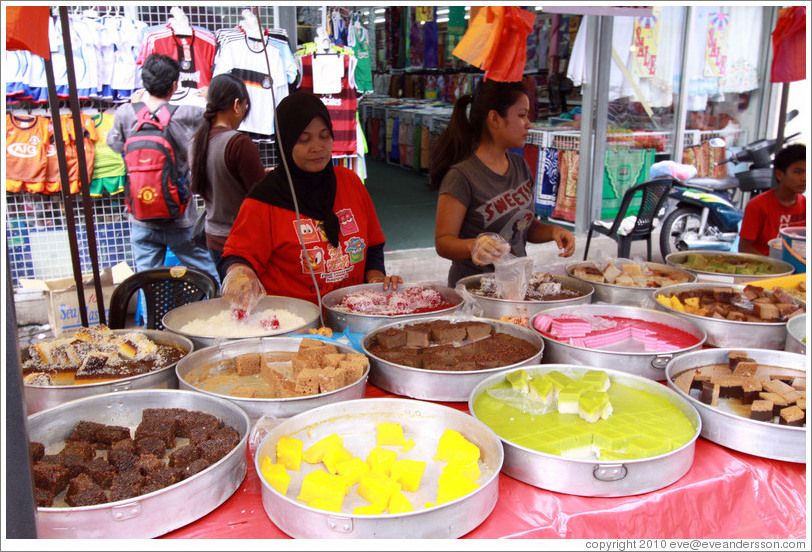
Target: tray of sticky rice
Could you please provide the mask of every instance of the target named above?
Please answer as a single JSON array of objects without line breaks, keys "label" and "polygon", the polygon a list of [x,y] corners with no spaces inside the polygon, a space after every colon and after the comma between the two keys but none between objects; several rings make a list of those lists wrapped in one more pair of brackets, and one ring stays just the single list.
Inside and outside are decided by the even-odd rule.
[{"label": "tray of sticky rice", "polygon": [[745,348],[741,349],[721,348],[690,352],[674,359],[666,367],[668,385],[699,412],[702,419],[701,437],[731,449],[767,458],[805,464],[807,456],[806,433],[806,382],[808,371],[807,360],[804,355],[787,352]]},{"label": "tray of sticky rice", "polygon": [[563,364],[552,364],[518,368],[491,376],[477,385],[469,399],[469,410],[474,417],[493,430],[502,440],[505,457],[502,471],[509,476],[542,489],[574,495],[612,497],[641,494],[662,488],[680,479],[692,466],[696,441],[702,426],[697,410],[670,388],[645,378],[618,371]]},{"label": "tray of sticky rice", "polygon": [[363,351],[371,358],[370,383],[392,393],[416,399],[457,402],[467,401],[471,391],[478,382],[494,373],[517,366],[540,363],[545,343],[534,330],[511,323],[481,318],[456,316],[455,315],[400,322],[383,326],[366,334],[363,340]]},{"label": "tray of sticky rice", "polygon": [[463,298],[454,290],[445,286],[429,283],[399,283],[397,289],[391,287],[385,292],[379,282],[346,287],[327,293],[322,299],[325,315],[326,324],[334,330],[340,332],[347,330],[356,333],[364,334],[382,325],[407,319],[428,317],[449,314],[463,306]]},{"label": "tray of sticky rice", "polygon": [[339,401],[363,398],[369,370],[368,357],[337,341],[296,337],[270,337],[242,340],[220,344],[196,351],[177,365],[176,370],[180,388],[191,390],[226,399],[238,405],[254,420],[263,416],[286,418],[316,407]]},{"label": "tray of sticky rice", "polygon": [[38,342],[22,350],[21,355],[25,402],[28,415],[68,401],[94,395],[131,389],[167,388],[176,389],[178,384],[174,369],[177,362],[193,350],[193,343],[185,337],[161,331],[136,329],[112,330],[103,325],[81,328],[72,335]]},{"label": "tray of sticky rice", "polygon": [[197,350],[222,342],[240,339],[287,335],[301,333],[310,328],[318,328],[319,310],[315,304],[300,299],[278,296],[263,296],[249,314],[232,308],[226,299],[218,298],[192,303],[175,308],[164,315],[162,322],[166,330],[182,335],[192,340]]},{"label": "tray of sticky rice", "polygon": [[27,423],[37,506],[37,537],[42,538],[94,538],[139,539],[157,537],[199,519],[215,509],[233,494],[245,478],[247,468],[245,458],[249,427],[248,417],[240,408],[226,400],[182,390],[137,390],[111,393],[78,399],[29,416]]},{"label": "tray of sticky rice", "polygon": [[798,353],[804,355],[806,354],[806,338],[807,314],[803,314],[792,318],[787,323],[787,337],[784,349],[789,352]]},{"label": "tray of sticky rice", "polygon": [[574,262],[567,265],[566,271],[571,277],[588,282],[595,287],[594,302],[602,302],[612,304],[620,304],[653,308],[650,290],[657,288],[682,283],[695,282],[696,276],[686,270],[662,264],[649,262],[637,262],[626,259],[616,258],[605,262],[593,261]]},{"label": "tray of sticky rice", "polygon": [[794,268],[790,263],[765,256],[753,254],[697,250],[691,251],[673,252],[666,256],[665,261],[669,265],[687,270],[697,276],[697,282],[750,283],[765,279],[787,276],[794,273]]},{"label": "tray of sticky rice", "polygon": [[544,362],[582,365],[599,367],[611,366],[620,371],[656,380],[665,380],[665,365],[673,356],[692,350],[700,348],[706,339],[705,331],[697,325],[678,316],[655,310],[622,305],[591,304],[572,307],[560,307],[540,312],[531,319],[531,327],[541,335],[545,341]]},{"label": "tray of sticky rice", "polygon": [[455,288],[469,301],[481,310],[480,317],[513,321],[519,319],[526,322],[534,314],[544,309],[556,306],[588,303],[592,302],[594,289],[591,284],[577,280],[568,276],[540,272],[533,274],[528,282],[525,296],[522,300],[504,299],[497,285],[496,276],[492,273],[474,275],[459,279]]},{"label": "tray of sticky rice", "polygon": [[747,347],[782,350],[785,346],[788,320],[805,312],[803,303],[783,292],[781,288],[769,290],[750,284],[744,285],[696,283],[668,286],[653,293],[657,308],[662,311],[677,315],[696,324],[707,332],[707,344],[716,347]]},{"label": "tray of sticky rice", "polygon": [[498,479],[503,460],[502,446],[496,435],[482,423],[458,410],[424,401],[391,398],[347,401],[323,406],[291,418],[274,427],[263,439],[255,455],[256,472],[260,474],[262,501],[266,514],[278,528],[294,538],[384,538],[388,539],[461,537],[480,525],[494,509],[498,496]]}]

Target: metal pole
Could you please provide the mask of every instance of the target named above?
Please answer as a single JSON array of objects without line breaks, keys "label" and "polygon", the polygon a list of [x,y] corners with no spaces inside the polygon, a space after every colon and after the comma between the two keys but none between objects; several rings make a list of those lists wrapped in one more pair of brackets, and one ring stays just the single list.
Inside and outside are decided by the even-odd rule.
[{"label": "metal pole", "polygon": [[[79,107],[74,64],[67,6],[60,6],[59,10],[62,29],[62,36],[65,53],[70,105],[74,124],[74,132],[83,209],[88,243],[88,251],[92,268],[98,313],[98,323],[106,324],[104,305],[103,290],[99,268],[93,209],[93,201],[90,195],[90,184],[89,173],[86,161],[84,142],[84,131]],[[86,327],[86,315],[83,319],[83,323]]]},{"label": "metal pole", "polygon": [[685,19],[683,23],[683,35],[682,39],[683,51],[679,84],[679,89],[676,108],[676,113],[677,117],[675,122],[674,137],[674,142],[672,145],[672,160],[681,164],[685,141],[685,127],[687,120],[687,104],[689,81],[688,71],[689,71],[688,61],[690,58],[690,51],[693,43],[694,29],[694,10],[692,6],[687,6],[685,10]]},{"label": "metal pole", "polygon": [[[593,149],[593,130],[595,123],[594,113],[592,107],[595,103],[597,98],[597,71],[596,64],[598,48],[600,17],[593,15],[586,15],[582,25],[586,24],[586,40],[588,52],[585,62],[585,72],[587,79],[581,84],[582,100],[582,110],[579,145],[579,164],[578,168],[579,182],[592,183],[592,172],[591,153]],[[592,207],[591,186],[578,186],[576,193],[576,209],[575,232],[586,232],[592,220]]]}]

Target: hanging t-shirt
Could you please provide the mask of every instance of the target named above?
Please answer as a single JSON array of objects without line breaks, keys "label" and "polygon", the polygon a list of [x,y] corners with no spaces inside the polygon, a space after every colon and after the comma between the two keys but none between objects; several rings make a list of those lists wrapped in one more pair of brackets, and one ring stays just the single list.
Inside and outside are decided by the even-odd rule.
[{"label": "hanging t-shirt", "polygon": [[352,171],[343,167],[335,167],[337,186],[333,209],[340,223],[339,246],[332,248],[321,228],[322,223],[301,215],[301,226],[307,254],[305,259],[300,245],[296,215],[293,211],[267,204],[249,197],[243,202],[224,249],[224,255],[237,255],[249,261],[257,273],[266,293],[297,298],[316,303],[317,299],[308,264],[315,274],[322,296],[332,290],[364,283],[366,255],[369,248],[383,244],[385,240],[371,199],[364,185]]},{"label": "hanging t-shirt", "polygon": [[101,113],[91,117],[97,132],[97,138],[94,143],[95,155],[93,170],[93,176],[90,186],[91,196],[100,196],[106,191],[110,196],[122,192],[126,170],[125,164],[122,156],[110,149],[107,143],[107,135],[113,124],[114,117],[112,113]]},{"label": "hanging t-shirt", "polygon": [[20,117],[15,116],[11,113],[6,113],[6,189],[10,192],[19,192],[22,188],[22,182],[44,182],[46,173],[46,149],[48,142],[48,134],[49,118],[40,116]]},{"label": "hanging t-shirt", "polygon": [[351,24],[348,35],[349,46],[353,49],[357,62],[355,72],[355,80],[357,88],[359,92],[370,92],[374,90],[369,48],[368,33],[359,23]]},{"label": "hanging t-shirt", "polygon": [[[248,115],[242,122],[238,130],[266,135],[275,134],[273,109],[288,93],[288,78],[277,49],[270,46],[270,39],[266,37],[267,59],[261,43],[243,36],[242,40],[230,40],[221,44],[214,69],[213,74],[230,73],[239,78],[246,84],[251,105]],[[271,76],[268,76],[268,62],[270,62]]]},{"label": "hanging t-shirt", "polygon": [[140,66],[149,55],[155,53],[169,56],[178,61],[180,66],[180,85],[191,88],[201,88],[209,85],[212,75],[212,69],[216,48],[216,41],[213,33],[197,28],[192,28],[192,36],[177,36],[171,26],[167,26],[146,36],[137,60]]}]

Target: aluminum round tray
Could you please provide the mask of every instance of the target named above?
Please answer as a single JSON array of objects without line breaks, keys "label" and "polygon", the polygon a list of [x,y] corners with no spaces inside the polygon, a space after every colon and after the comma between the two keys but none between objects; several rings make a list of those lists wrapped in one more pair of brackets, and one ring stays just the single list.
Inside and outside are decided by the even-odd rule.
[{"label": "aluminum round tray", "polygon": [[[498,478],[504,457],[502,446],[497,436],[482,423],[458,410],[428,402],[391,398],[348,401],[324,406],[288,419],[271,430],[258,447],[255,459],[257,473],[261,473],[260,460],[264,455],[276,459],[276,443],[281,436],[295,437],[304,441],[306,449],[318,440],[334,433],[342,437],[346,448],[362,460],[376,443],[376,423],[381,422],[400,422],[406,436],[412,435],[416,445],[409,452],[398,452],[398,457],[428,461],[420,489],[409,497],[416,511],[401,514],[357,515],[324,511],[310,507],[290,497],[297,497],[303,476],[319,466],[303,463],[301,472],[289,472],[292,477],[286,497],[276,491],[260,476],[262,501],[266,514],[278,528],[294,538],[379,538],[394,539],[417,538],[455,538],[465,535],[483,522],[494,509],[498,496]],[[446,429],[454,429],[480,448],[481,475],[478,488],[466,496],[428,509],[421,509],[425,502],[436,502],[436,487],[441,466],[430,460],[435,456],[438,439]],[[352,511],[352,507],[367,504],[362,498],[355,505],[348,496],[343,509]]]},{"label": "aluminum round tray", "polygon": [[[646,308],[653,308],[651,293],[652,288],[647,288],[617,285],[606,283],[590,282],[595,290],[593,301],[619,305],[628,305]],[[649,262],[645,263],[649,268],[684,274],[688,278],[688,282],[696,281],[696,275],[682,268],[662,264]],[[568,264],[565,271],[572,277],[580,281],[587,282],[574,274],[576,269],[589,266],[598,268],[598,264],[593,261],[581,261]],[[616,266],[621,267],[626,263],[618,262]]]},{"label": "aluminum round tray", "polygon": [[[672,360],[667,367],[668,385],[682,398],[690,403],[699,413],[702,419],[701,437],[731,449],[762,457],[800,463],[806,462],[806,428],[785,426],[773,423],[757,421],[706,404],[677,388],[671,378],[689,369],[720,363],[727,364],[729,353],[732,349],[707,349],[686,354]],[[802,355],[780,351],[757,349],[736,349],[734,350],[747,352],[747,356],[759,363],[772,366],[797,369],[804,373],[808,371],[806,358]]]},{"label": "aluminum round tray", "polygon": [[[337,332],[349,331],[355,333],[364,334],[382,325],[409,319],[438,316],[452,313],[462,307],[463,299],[456,291],[448,287],[435,284],[413,283],[400,283],[397,290],[391,289],[383,291],[381,283],[350,286],[329,292],[321,299],[325,312],[325,320],[327,325]],[[335,308],[348,294],[364,290],[370,290],[385,293],[390,293],[394,291],[401,291],[407,287],[416,285],[436,290],[444,300],[454,305],[445,309],[425,313],[390,316],[381,316],[341,312]]]},{"label": "aluminum round tray", "polygon": [[790,319],[787,323],[787,337],[785,345],[785,350],[789,352],[798,353],[804,355],[806,354],[806,344],[804,341],[806,336],[807,314],[798,315]]},{"label": "aluminum round tray", "polygon": [[[744,283],[790,275],[794,273],[795,269],[790,263],[769,257],[760,255],[728,252],[695,250],[697,251],[688,251],[674,252],[666,256],[665,260],[668,265],[684,269],[697,275],[697,282],[717,282]],[[770,273],[762,275],[742,275],[705,271],[688,268],[681,265],[690,253],[703,256],[716,256],[723,255],[741,261],[763,262],[770,265]]]},{"label": "aluminum round tray", "polygon": [[[242,354],[276,351],[297,351],[302,338],[292,337],[269,337],[240,340],[228,343],[223,343],[196,351],[177,364],[176,371],[180,388],[231,401],[247,413],[252,422],[263,416],[270,416],[276,418],[286,418],[323,405],[346,400],[359,399],[364,397],[369,368],[358,381],[340,389],[311,396],[280,398],[243,398],[207,391],[188,382],[187,377],[192,370],[210,364],[218,364]],[[334,341],[330,341],[343,353],[355,353],[355,349]]]},{"label": "aluminum round tray", "polygon": [[[172,363],[158,370],[143,374],[106,382],[53,386],[24,384],[24,391],[27,413],[31,414],[73,400],[95,395],[125,390],[148,389],[177,389],[178,383],[174,368],[177,363]],[[114,333],[123,334],[135,331],[144,335],[157,344],[174,346],[182,349],[186,352],[185,357],[195,349],[192,341],[185,337],[167,332],[155,330],[126,329],[122,330],[113,330]],[[22,360],[28,359],[28,349],[24,349],[21,353]]]},{"label": "aluminum round tray", "polygon": [[668,352],[623,352],[599,350],[576,346],[543,336],[545,343],[544,363],[554,363],[584,365],[604,369],[610,366],[622,372],[656,380],[665,380],[665,366],[675,356],[691,350],[701,348],[706,339],[706,333],[702,328],[692,322],[673,315],[654,310],[622,305],[591,304],[572,307],[562,307],[543,311],[529,320],[532,329],[535,318],[541,314],[555,316],[563,314],[611,316],[632,318],[650,322],[664,324],[685,332],[697,338],[698,342],[692,346]]},{"label": "aluminum round tray", "polygon": [[73,401],[36,413],[28,418],[28,430],[30,441],[44,444],[47,452],[49,446],[59,446],[72,432],[78,422],[83,420],[135,428],[140,423],[142,411],[147,408],[180,408],[203,412],[216,416],[239,432],[241,440],[238,445],[223,458],[208,468],[174,485],[130,499],[85,507],[37,508],[37,538],[92,538],[139,539],[157,537],[199,519],[215,509],[233,494],[245,478],[247,468],[245,460],[249,421],[245,413],[232,403],[218,398],[182,390],[137,390],[98,395]]},{"label": "aluminum round tray", "polygon": [[462,321],[480,321],[488,323],[497,331],[526,340],[538,347],[538,353],[521,362],[501,367],[472,371],[446,371],[428,370],[400,365],[387,361],[370,353],[368,348],[377,333],[390,328],[404,328],[409,322],[400,322],[383,326],[366,334],[362,343],[364,352],[370,359],[371,367],[369,379],[372,384],[391,393],[411,398],[434,401],[461,402],[467,401],[473,388],[483,379],[494,373],[504,371],[514,367],[540,363],[545,345],[539,334],[533,330],[511,323],[488,319],[465,317],[449,316],[427,318],[411,322],[429,322],[435,320]]},{"label": "aluminum round tray", "polygon": [[[657,490],[677,481],[689,470],[693,462],[696,439],[699,435],[702,422],[695,408],[673,391],[660,384],[644,378],[613,370],[605,370],[612,382],[638,389],[663,397],[680,410],[697,429],[690,441],[679,448],[662,455],[642,459],[602,461],[594,459],[574,459],[536,451],[502,438],[505,459],[502,471],[509,476],[539,488],[561,493],[593,497],[615,497],[641,494]],[[592,368],[565,364],[524,367],[530,376],[539,375],[555,370],[568,374],[581,374]],[[478,419],[474,406],[476,399],[490,387],[503,381],[507,373],[493,375],[480,383],[473,391],[468,404],[472,416]]]},{"label": "aluminum round tray", "polygon": [[[785,346],[787,335],[786,322],[757,322],[735,321],[714,318],[678,311],[655,300],[660,295],[668,297],[681,292],[699,289],[711,289],[714,285],[707,283],[669,285],[652,293],[657,309],[683,318],[690,321],[707,332],[707,345],[718,347],[746,347],[782,350]],[[746,285],[722,284],[740,293]],[[765,289],[764,294],[770,295],[773,291]]]},{"label": "aluminum round tray", "polygon": [[302,325],[282,331],[271,332],[238,338],[232,337],[221,337],[214,335],[199,335],[187,333],[179,329],[193,320],[210,318],[231,308],[227,300],[221,297],[187,304],[171,310],[163,317],[162,322],[166,330],[190,338],[195,345],[195,349],[200,349],[224,342],[247,338],[260,337],[281,336],[301,333],[310,328],[317,328],[319,324],[319,308],[314,304],[300,299],[278,296],[264,296],[254,308],[255,312],[269,309],[286,310],[300,317],[305,321]]},{"label": "aluminum round tray", "polygon": [[577,297],[550,301],[540,300],[536,301],[514,300],[486,297],[471,293],[467,288],[478,285],[484,275],[480,274],[466,277],[459,280],[456,285],[456,289],[466,300],[482,310],[481,316],[485,318],[499,319],[504,316],[518,315],[528,318],[540,311],[551,307],[576,304],[587,304],[593,301],[594,288],[590,283],[567,276],[561,275],[552,275],[555,281],[561,283],[563,288],[573,290],[582,294]]}]

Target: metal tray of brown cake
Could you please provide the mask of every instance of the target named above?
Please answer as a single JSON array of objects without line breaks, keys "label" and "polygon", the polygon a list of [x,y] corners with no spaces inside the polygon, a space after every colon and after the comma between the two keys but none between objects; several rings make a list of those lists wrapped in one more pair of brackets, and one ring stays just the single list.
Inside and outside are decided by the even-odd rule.
[{"label": "metal tray of brown cake", "polygon": [[49,448],[58,450],[79,422],[84,420],[133,428],[140,423],[143,410],[149,408],[180,408],[214,415],[239,433],[240,443],[223,458],[200,472],[171,486],[130,499],[84,507],[41,507],[37,509],[37,537],[42,538],[93,538],[140,539],[157,537],[194,521],[214,510],[234,493],[242,482],[246,474],[245,454],[250,426],[248,417],[239,407],[223,399],[189,391],[175,390],[136,390],[97,395],[73,401],[36,413],[28,418],[29,441],[42,443],[49,454]]},{"label": "metal tray of brown cake", "polygon": [[[271,416],[277,418],[286,418],[322,405],[347,400],[364,398],[369,367],[359,380],[340,389],[310,396],[278,398],[243,398],[230,395],[225,385],[216,392],[203,389],[189,381],[192,371],[211,364],[214,374],[230,367],[229,360],[246,353],[259,353],[275,351],[297,351],[302,339],[298,337],[267,337],[269,338],[247,339],[219,344],[196,351],[177,364],[176,371],[180,388],[222,398],[236,404],[246,412],[252,421],[264,416]],[[332,340],[328,342],[334,345],[341,353],[353,353],[358,352],[346,345]]]},{"label": "metal tray of brown cake", "polygon": [[808,359],[803,355],[782,351],[740,348],[725,348],[694,351],[678,357],[669,362],[666,372],[669,387],[696,408],[702,419],[701,437],[731,449],[762,457],[793,462],[805,463],[807,458],[806,427],[794,427],[750,419],[746,407],[739,405],[737,410],[730,406],[714,407],[701,401],[692,393],[687,393],[672,381],[679,375],[688,370],[716,364],[728,364],[730,351],[741,351],[759,364],[778,368],[785,372],[796,373],[801,377],[808,375]]},{"label": "metal tray of brown cake", "polygon": [[[429,402],[395,398],[348,401],[327,405],[293,417],[274,427],[264,438],[258,448],[254,459],[257,473],[261,474],[261,459],[266,456],[276,461],[276,442],[282,437],[293,437],[303,441],[305,450],[317,441],[334,433],[341,437],[346,448],[355,456],[363,460],[376,443],[376,427],[379,422],[400,423],[405,437],[414,439],[415,446],[407,451],[398,451],[398,459],[408,458],[428,462],[419,489],[408,495],[415,511],[398,514],[363,515],[351,513],[354,507],[367,504],[353,488],[347,496],[341,513],[312,508],[296,499],[304,474],[320,467],[302,462],[300,471],[290,471],[291,481],[286,495],[280,494],[260,475],[262,501],[266,514],[279,529],[294,538],[325,538],[340,539],[357,538],[409,539],[422,538],[458,538],[472,531],[490,515],[497,503],[499,474],[504,456],[501,443],[497,436],[485,425],[459,410]],[[434,461],[438,439],[448,429],[455,430],[480,449],[480,476],[477,481],[479,487],[462,497],[424,509],[426,502],[435,503],[438,477],[445,462]]]},{"label": "metal tray of brown cake", "polygon": [[[178,362],[173,362],[156,370],[138,375],[105,382],[65,385],[48,385],[24,384],[24,393],[28,415],[73,400],[94,395],[127,390],[148,389],[177,389],[178,383],[174,368]],[[110,330],[114,333],[121,335],[132,332],[142,333],[153,342],[158,344],[175,346],[183,350],[187,356],[194,348],[193,342],[185,337],[167,332],[155,330],[126,329],[124,330]],[[24,349],[21,353],[22,360],[28,359],[28,349]]]},{"label": "metal tray of brown cake", "polygon": [[[544,342],[535,331],[512,323],[480,318],[458,317],[452,315],[413,320],[386,325],[367,333],[363,340],[364,353],[370,358],[371,366],[369,379],[371,384],[398,395],[425,400],[459,402],[467,401],[471,391],[479,382],[493,374],[518,366],[539,363],[544,351]],[[537,347],[537,353],[518,363],[492,368],[468,371],[443,371],[415,368],[394,363],[370,353],[369,347],[377,334],[392,328],[402,328],[411,324],[436,321],[445,320],[452,322],[474,321],[488,323],[494,331],[520,338]]]}]

